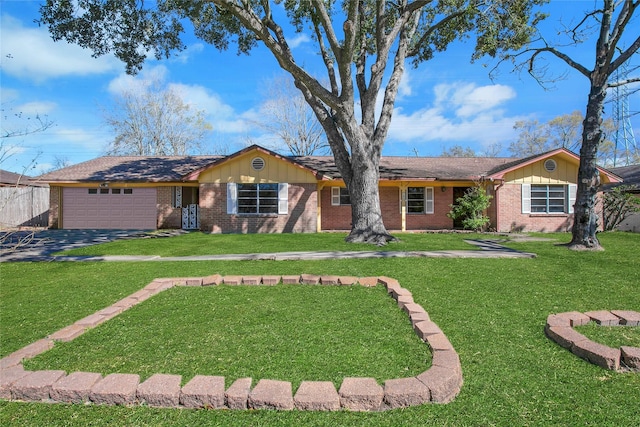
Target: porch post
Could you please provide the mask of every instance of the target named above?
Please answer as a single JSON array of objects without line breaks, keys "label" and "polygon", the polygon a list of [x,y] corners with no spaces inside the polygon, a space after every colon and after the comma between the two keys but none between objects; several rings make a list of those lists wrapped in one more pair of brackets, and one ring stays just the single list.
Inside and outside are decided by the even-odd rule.
[{"label": "porch post", "polygon": [[401,220],[401,231],[404,232],[406,231],[406,217],[407,195],[407,184],[403,183],[401,183],[399,188],[400,192],[400,198]]},{"label": "porch post", "polygon": [[322,209],[321,205],[322,191],[324,184],[323,182],[317,182],[317,211],[316,228],[316,232],[319,233],[322,231]]}]

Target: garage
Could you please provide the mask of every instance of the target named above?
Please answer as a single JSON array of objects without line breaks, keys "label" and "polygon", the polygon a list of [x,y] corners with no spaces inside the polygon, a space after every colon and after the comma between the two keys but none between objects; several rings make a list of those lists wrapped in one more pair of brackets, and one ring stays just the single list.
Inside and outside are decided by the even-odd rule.
[{"label": "garage", "polygon": [[62,228],[69,229],[156,229],[157,207],[157,190],[153,188],[92,188],[68,187],[63,189],[62,218]]}]

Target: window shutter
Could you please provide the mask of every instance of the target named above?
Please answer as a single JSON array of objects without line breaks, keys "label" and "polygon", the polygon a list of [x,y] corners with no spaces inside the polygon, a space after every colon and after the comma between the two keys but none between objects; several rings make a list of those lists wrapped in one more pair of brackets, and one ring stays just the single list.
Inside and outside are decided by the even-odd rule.
[{"label": "window shutter", "polygon": [[288,214],[288,183],[278,183],[278,214],[284,215]]},{"label": "window shutter", "polygon": [[572,184],[568,185],[568,213],[574,213],[574,205],[576,200],[577,186],[576,184]]},{"label": "window shutter", "polygon": [[531,213],[531,184],[523,184],[521,185],[522,197],[522,213]]},{"label": "window shutter", "polygon": [[227,214],[237,214],[238,210],[237,189],[237,183],[227,183]]},{"label": "window shutter", "polygon": [[331,202],[332,206],[339,206],[340,204],[340,187],[331,187]]},{"label": "window shutter", "polygon": [[434,212],[434,188],[432,187],[425,187],[425,213],[429,214],[433,214]]}]

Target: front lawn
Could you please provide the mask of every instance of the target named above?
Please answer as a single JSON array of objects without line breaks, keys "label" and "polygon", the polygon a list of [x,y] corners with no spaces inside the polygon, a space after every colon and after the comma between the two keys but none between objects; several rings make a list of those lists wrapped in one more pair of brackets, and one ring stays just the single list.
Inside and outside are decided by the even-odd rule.
[{"label": "front lawn", "polygon": [[[421,406],[378,413],[185,410],[0,402],[0,425],[219,425],[402,426],[447,425],[462,426],[495,425],[639,425],[640,374],[610,372],[581,360],[544,336],[545,319],[550,313],[615,309],[640,311],[640,270],[637,265],[640,235],[616,233],[600,235],[605,251],[597,253],[572,253],[560,244],[570,241],[568,234],[547,235],[556,241],[512,242],[509,247],[539,254],[535,259],[439,259],[407,258],[300,261],[69,263],[0,263],[0,356],[7,354],[104,307],[146,285],[155,277],[202,276],[212,274],[338,274],[363,277],[382,275],[398,278],[443,330],[460,355],[464,379],[461,394],[450,404]],[[224,301],[229,286],[183,293],[178,288],[154,297],[121,318],[114,319],[86,335],[87,340],[97,339],[126,346],[126,334],[172,335],[172,322],[145,323],[136,329],[136,316],[161,318],[170,307],[195,307],[185,318],[185,322],[200,322],[211,329],[207,309],[218,297]],[[200,348],[164,363],[167,353],[145,354],[144,367],[132,365],[136,353],[122,362],[142,375],[165,368],[187,375],[196,370],[189,363],[207,364],[205,346],[207,334],[193,338]],[[286,311],[281,304],[297,304],[309,299],[289,294],[286,301],[266,296],[263,309],[253,307],[263,324],[276,327]],[[74,341],[34,361],[52,367],[68,364],[75,345]],[[73,363],[100,363],[100,370],[116,365],[113,355],[103,359],[87,350],[85,359],[83,350]],[[377,351],[410,361],[416,348],[411,343]],[[596,333],[627,331],[630,337],[601,337],[637,345],[637,331],[603,328]],[[309,334],[302,338],[285,334],[273,339],[293,349],[295,340],[312,341]],[[383,314],[390,304],[372,289],[375,310]],[[361,318],[359,298],[346,299],[351,316]],[[173,256],[172,238],[149,239]],[[336,365],[357,356],[336,352]],[[440,235],[424,235],[426,240],[432,236],[438,249],[454,249],[441,246]],[[316,234],[296,238],[312,247]],[[310,372],[298,373],[292,368],[289,380],[295,382],[299,375],[315,375]],[[465,235],[446,235],[464,246]],[[246,291],[237,287],[235,298],[247,298]],[[279,284],[274,292],[286,292],[288,288]],[[178,369],[182,356],[191,359]],[[371,376],[384,376],[389,372],[375,373],[373,365]],[[327,324],[327,336],[337,332]],[[333,382],[341,374],[327,373]],[[136,241],[118,242],[125,248]],[[222,318],[234,318],[232,309]],[[266,320],[271,307],[275,318]],[[266,338],[259,346],[273,345]],[[254,314],[235,317],[238,322]],[[312,348],[313,342],[305,342],[303,348]],[[72,365],[86,370],[92,365]],[[181,345],[188,345],[188,339],[181,337]],[[250,358],[250,354],[239,354],[237,358]],[[234,246],[224,251],[237,253]],[[285,246],[282,250],[302,250]],[[181,317],[171,312],[169,319]],[[274,365],[264,369],[284,369]],[[290,324],[304,321],[287,319]],[[243,365],[239,370],[254,368]]]},{"label": "front lawn", "polygon": [[468,233],[404,233],[394,234],[401,240],[384,246],[378,247],[367,244],[351,244],[344,241],[347,233],[288,234],[213,234],[198,232],[191,232],[174,237],[153,237],[163,233],[151,233],[148,237],[132,240],[122,240],[70,250],[60,254],[77,256],[124,255],[153,255],[167,257],[230,254],[263,253],[306,251],[421,251],[444,250],[474,250],[478,248],[463,242],[464,238],[473,239],[480,235]]}]

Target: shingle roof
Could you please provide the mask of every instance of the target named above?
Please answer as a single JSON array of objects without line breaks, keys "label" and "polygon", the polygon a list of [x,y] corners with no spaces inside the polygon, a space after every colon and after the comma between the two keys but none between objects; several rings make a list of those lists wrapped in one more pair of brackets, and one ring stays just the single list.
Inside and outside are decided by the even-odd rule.
[{"label": "shingle roof", "polygon": [[[177,182],[193,179],[189,175],[229,159],[233,156],[167,156],[163,157],[135,156],[105,156],[45,174],[34,179],[43,182]],[[383,156],[380,161],[380,179],[385,180],[401,180],[468,181],[477,179],[483,176],[491,176],[550,153],[523,158],[489,157],[413,157]],[[342,178],[332,156],[280,156],[285,159],[331,179]],[[630,168],[637,180],[639,166]],[[247,147],[242,153],[254,147]]]},{"label": "shingle roof", "polygon": [[159,157],[137,156],[105,156],[45,174],[37,178],[41,181],[58,182],[126,181],[131,182],[165,182],[180,181],[183,176],[195,170],[216,162],[225,157],[221,156],[175,156]]},{"label": "shingle roof", "polygon": [[623,185],[640,185],[640,164],[636,165],[633,165],[621,167],[617,167],[611,168],[609,170],[620,177],[624,180]]},{"label": "shingle roof", "polygon": [[[412,179],[419,180],[472,180],[488,174],[491,170],[513,162],[515,158],[461,157],[408,157],[382,156],[380,163],[380,178],[384,180]],[[318,171],[333,178],[341,178],[332,156],[310,156],[308,157],[293,157],[292,160],[307,167]]]},{"label": "shingle roof", "polygon": [[29,177],[12,172],[0,169],[0,185],[4,184],[7,185],[25,184],[28,181]]},{"label": "shingle roof", "polygon": [[[195,171],[212,165],[226,158],[225,156],[181,156],[159,157],[135,156],[105,156],[42,175],[36,179],[46,182],[101,182],[105,181],[148,182],[174,182],[183,180],[185,176]],[[514,161],[514,158],[486,158],[480,157],[466,158],[432,157],[382,157],[380,164],[381,179],[386,180],[411,179],[422,180],[471,180],[487,174],[491,170]],[[307,156],[305,157],[288,157],[291,161],[335,179],[341,179],[332,156]]]},{"label": "shingle roof", "polygon": [[0,169],[0,186],[23,186],[42,187],[46,187],[47,185],[36,180],[26,175],[12,172]]}]

